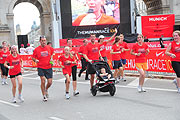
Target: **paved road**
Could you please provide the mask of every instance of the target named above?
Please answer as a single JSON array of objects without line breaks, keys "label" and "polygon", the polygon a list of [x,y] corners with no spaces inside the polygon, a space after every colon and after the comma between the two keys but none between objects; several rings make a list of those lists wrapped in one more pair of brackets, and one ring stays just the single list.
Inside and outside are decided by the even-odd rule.
[{"label": "paved road", "polygon": [[65,91],[64,78],[61,73],[54,73],[54,81],[52,86],[49,91],[50,97],[48,101],[43,103],[40,88],[40,80],[35,71],[26,71],[23,75],[23,95],[25,99],[25,103],[19,103],[19,102],[15,104],[11,103],[12,96],[11,93],[11,85],[9,80],[9,85],[0,85],[0,120],[180,120],[179,111],[180,113],[180,94],[177,93],[174,85],[171,80],[153,79],[146,79],[145,86],[147,93],[138,93],[136,87],[137,87],[138,79],[135,77],[126,77],[128,82],[121,82],[116,85],[117,91],[114,97],[112,97],[107,93],[98,93],[95,97],[90,94],[89,87],[89,81],[85,81],[83,75],[78,81],[78,88],[80,92],[80,96],[74,97],[72,94],[72,85],[71,88],[71,96],[70,100],[66,100],[64,95]]}]

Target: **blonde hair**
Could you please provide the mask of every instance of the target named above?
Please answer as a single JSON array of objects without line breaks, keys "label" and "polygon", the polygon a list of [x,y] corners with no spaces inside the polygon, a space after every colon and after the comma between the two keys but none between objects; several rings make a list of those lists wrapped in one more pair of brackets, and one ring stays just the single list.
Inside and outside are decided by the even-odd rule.
[{"label": "blonde hair", "polygon": [[16,53],[19,54],[18,49],[16,45],[12,45],[11,48],[11,55],[12,53],[12,49],[16,48],[14,49],[16,49]]},{"label": "blonde hair", "polygon": [[[70,47],[66,46],[64,49],[64,50],[67,49],[70,51]],[[72,59],[73,57],[73,56],[70,52],[69,54]]]},{"label": "blonde hair", "polygon": [[173,36],[175,32],[176,33],[180,36],[180,31],[178,30],[177,30],[173,32]]}]

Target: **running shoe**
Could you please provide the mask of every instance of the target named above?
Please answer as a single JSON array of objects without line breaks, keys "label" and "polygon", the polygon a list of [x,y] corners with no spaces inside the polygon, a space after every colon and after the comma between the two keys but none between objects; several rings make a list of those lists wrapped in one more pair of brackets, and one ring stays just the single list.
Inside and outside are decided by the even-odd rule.
[{"label": "running shoe", "polygon": [[16,98],[14,97],[13,96],[12,103],[16,103]]},{"label": "running shoe", "polygon": [[43,98],[44,103],[45,102],[47,102],[47,97],[45,95]]},{"label": "running shoe", "polygon": [[126,82],[126,79],[122,78],[121,77],[120,81]]},{"label": "running shoe", "polygon": [[75,96],[79,94],[79,92],[77,90],[73,92],[74,97]]},{"label": "running shoe", "polygon": [[141,91],[143,92],[147,92],[146,91],[145,89],[141,87]]},{"label": "running shoe", "polygon": [[18,98],[20,101],[20,102],[24,102],[24,99],[20,94]]},{"label": "running shoe", "polygon": [[118,84],[120,81],[118,77],[117,79],[116,77],[115,84]]},{"label": "running shoe", "polygon": [[142,87],[138,86],[138,87],[137,89],[140,94],[142,91]]},{"label": "running shoe", "polygon": [[4,85],[5,84],[3,80],[1,84]]},{"label": "running shoe", "polygon": [[66,99],[70,99],[70,97],[69,93],[66,93],[65,95]]},{"label": "running shoe", "polygon": [[180,93],[180,88],[178,88],[178,93]]},{"label": "running shoe", "polygon": [[174,79],[173,82],[175,85],[178,90],[178,87],[176,79]]},{"label": "running shoe", "polygon": [[8,85],[8,82],[5,81],[4,84],[7,85]]}]

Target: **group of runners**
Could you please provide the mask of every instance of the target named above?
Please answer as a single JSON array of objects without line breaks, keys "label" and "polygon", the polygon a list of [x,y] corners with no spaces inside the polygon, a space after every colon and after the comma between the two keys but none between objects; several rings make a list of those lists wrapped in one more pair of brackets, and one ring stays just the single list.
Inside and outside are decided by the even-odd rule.
[{"label": "group of runners", "polygon": [[[82,73],[86,69],[86,75],[85,79],[88,80],[88,75],[90,75],[90,91],[94,84],[95,74],[96,71],[92,68],[92,63],[101,60],[107,62],[108,60],[106,56],[106,46],[109,42],[113,42],[112,49],[110,53],[112,54],[112,63],[114,71],[113,76],[117,82],[121,80],[125,81],[124,75],[124,71],[126,63],[126,51],[130,51],[131,54],[135,56],[136,67],[140,75],[139,78],[138,92],[147,92],[143,87],[145,76],[145,71],[148,69],[146,59],[146,55],[150,52],[148,47],[144,41],[144,37],[140,33],[137,37],[137,41],[131,49],[128,48],[127,43],[123,42],[124,38],[123,33],[116,37],[117,31],[115,28],[115,32],[109,40],[105,41],[103,35],[99,36],[98,42],[96,42],[96,34],[90,34],[90,42],[86,39],[83,40],[83,44],[78,51],[73,47],[71,38],[67,40],[67,45],[64,49],[63,54],[58,58],[58,62],[66,79],[65,82],[66,87],[65,92],[65,98],[70,99],[69,88],[72,74],[73,94],[74,96],[78,95],[79,91],[77,90],[77,64],[79,60],[78,54],[80,55],[80,59],[82,64],[82,68],[78,75],[80,78]],[[0,59],[2,84],[7,84],[8,70],[12,84],[13,103],[16,103],[16,78],[18,82],[18,88],[19,94],[18,98],[21,102],[25,101],[22,95],[22,78],[23,66],[21,57],[18,53],[18,49],[15,45],[11,46],[10,50],[6,45],[5,40],[2,44],[0,55]],[[39,41],[41,45],[34,49],[32,57],[32,60],[37,63],[37,70],[41,80],[41,89],[43,97],[43,101],[47,101],[49,96],[48,91],[49,87],[52,85],[53,71],[52,69],[54,50],[51,46],[47,45],[47,41],[45,36],[41,36]],[[175,31],[173,34],[174,42],[173,40],[167,48],[165,55],[171,56],[172,66],[177,76],[175,83],[177,84],[178,93],[180,93],[180,31]],[[111,40],[115,37],[114,41]],[[47,83],[45,82],[47,78]]]}]

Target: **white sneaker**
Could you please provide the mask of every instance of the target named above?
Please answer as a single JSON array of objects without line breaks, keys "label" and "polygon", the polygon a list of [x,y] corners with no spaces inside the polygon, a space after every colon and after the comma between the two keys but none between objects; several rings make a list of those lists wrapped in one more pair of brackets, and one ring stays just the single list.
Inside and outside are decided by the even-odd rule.
[{"label": "white sneaker", "polygon": [[146,91],[145,89],[141,87],[141,91],[143,92],[147,92]]},{"label": "white sneaker", "polygon": [[73,92],[74,97],[75,96],[79,94],[79,92],[77,90]]},{"label": "white sneaker", "polygon": [[139,93],[143,92],[142,91],[142,87],[138,86],[138,88],[137,88]]},{"label": "white sneaker", "polygon": [[120,80],[124,82],[126,82],[126,79],[122,78]]},{"label": "white sneaker", "polygon": [[8,82],[4,82],[5,85],[8,85]]},{"label": "white sneaker", "polygon": [[115,78],[116,80],[115,79],[115,84],[118,84],[120,82],[119,78]]},{"label": "white sneaker", "polygon": [[12,103],[16,103],[16,98],[14,97],[13,96]]},{"label": "white sneaker", "polygon": [[24,99],[21,95],[17,98],[21,101],[19,102],[24,102]]},{"label": "white sneaker", "polygon": [[46,97],[49,98],[49,95],[47,89],[45,92]]},{"label": "white sneaker", "polygon": [[70,97],[69,93],[66,93],[65,95],[66,99],[70,99]]},{"label": "white sneaker", "polygon": [[173,82],[175,85],[178,90],[177,80],[175,79],[174,78]]},{"label": "white sneaker", "polygon": [[44,94],[43,101],[46,102],[47,102],[47,98]]},{"label": "white sneaker", "polygon": [[4,85],[5,84],[3,80],[1,84]]},{"label": "white sneaker", "polygon": [[180,93],[180,88],[178,88],[178,93]]}]

